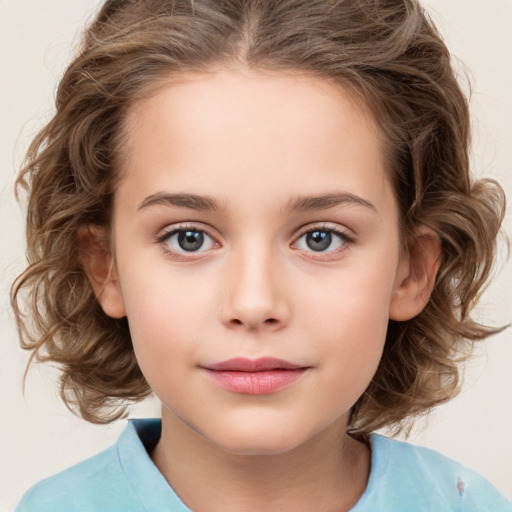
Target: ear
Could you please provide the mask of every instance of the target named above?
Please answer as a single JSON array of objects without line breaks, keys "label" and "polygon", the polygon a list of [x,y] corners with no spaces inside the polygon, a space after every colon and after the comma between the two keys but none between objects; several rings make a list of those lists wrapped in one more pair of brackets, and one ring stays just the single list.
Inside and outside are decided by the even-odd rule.
[{"label": "ear", "polygon": [[439,267],[441,255],[441,242],[436,234],[427,227],[419,227],[408,242],[408,253],[403,258],[399,265],[393,293],[390,305],[389,318],[396,321],[405,321],[414,318],[425,308],[430,298],[435,282],[436,275]]},{"label": "ear", "polygon": [[107,228],[94,225],[89,225],[80,229],[78,233],[78,243],[81,263],[97,298],[104,312],[109,316],[113,318],[123,318],[126,313],[112,254],[108,243]]}]

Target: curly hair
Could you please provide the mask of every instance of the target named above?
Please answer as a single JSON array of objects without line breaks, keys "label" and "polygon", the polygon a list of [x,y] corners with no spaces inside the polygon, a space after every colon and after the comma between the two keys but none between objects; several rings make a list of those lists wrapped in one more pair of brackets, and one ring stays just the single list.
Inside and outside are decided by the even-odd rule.
[{"label": "curly hair", "polygon": [[297,70],[338,83],[369,107],[385,141],[385,153],[401,214],[402,233],[407,237],[420,225],[430,228],[442,242],[442,260],[430,301],[420,315],[406,322],[390,322],[382,360],[370,385],[351,410],[349,430],[361,434],[385,426],[402,429],[410,419],[453,397],[460,387],[460,362],[470,353],[473,343],[500,330],[476,323],[470,315],[493,269],[497,239],[506,204],[502,188],[492,180],[471,181],[468,162],[469,130],[468,102],[456,79],[448,51],[432,21],[415,0],[108,0],[85,32],[80,51],[63,76],[57,92],[55,115],[32,142],[16,185],[28,191],[27,238],[29,267],[13,283],[11,298],[18,324],[22,347],[32,351],[31,359],[54,362],[61,368],[60,394],[69,407],[90,422],[110,422],[126,414],[127,406],[152,392],[137,365],[126,319],[112,319],[102,311],[82,267],[77,240],[79,230],[89,225],[109,226],[112,201],[121,167],[124,122],[131,105],[157,90],[174,73],[210,70],[223,64],[278,71]]}]

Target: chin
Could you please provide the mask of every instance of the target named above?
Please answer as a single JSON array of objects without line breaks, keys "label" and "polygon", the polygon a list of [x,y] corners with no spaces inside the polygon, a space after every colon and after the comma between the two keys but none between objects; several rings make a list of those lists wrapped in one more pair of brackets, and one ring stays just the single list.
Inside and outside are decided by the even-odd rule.
[{"label": "chin", "polygon": [[311,436],[308,432],[300,432],[296,431],[296,427],[288,428],[278,427],[274,424],[270,425],[253,425],[251,429],[246,425],[232,426],[229,428],[224,428],[217,432],[211,432],[206,434],[206,438],[224,452],[234,455],[243,456],[275,456],[290,452],[307,442]]},{"label": "chin", "polygon": [[292,451],[302,443],[290,443],[290,440],[260,439],[245,439],[231,439],[225,443],[217,443],[217,446],[223,451],[232,455],[241,456],[250,456],[254,457],[261,456],[278,456]]}]

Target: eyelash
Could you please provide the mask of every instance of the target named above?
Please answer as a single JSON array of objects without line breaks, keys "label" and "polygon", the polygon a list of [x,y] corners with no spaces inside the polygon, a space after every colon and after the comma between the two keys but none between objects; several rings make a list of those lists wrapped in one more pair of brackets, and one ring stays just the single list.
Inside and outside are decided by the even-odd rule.
[{"label": "eyelash", "polygon": [[[324,261],[329,261],[337,258],[346,251],[355,243],[355,239],[347,233],[324,223],[316,225],[309,225],[305,228],[295,237],[291,247],[306,254],[307,252],[309,258]],[[211,239],[214,247],[221,246],[208,231],[194,224],[181,224],[166,230],[157,236],[155,242],[161,246],[164,253],[168,254],[175,258],[188,261],[192,259],[198,259],[202,257],[202,253],[208,250],[190,251],[183,250],[183,252],[171,249],[169,245],[169,240],[174,236],[180,233],[189,232],[199,233],[206,236]],[[332,250],[322,251],[315,251],[312,249],[299,249],[295,247],[303,237],[314,232],[330,233],[339,239],[339,246]]]}]

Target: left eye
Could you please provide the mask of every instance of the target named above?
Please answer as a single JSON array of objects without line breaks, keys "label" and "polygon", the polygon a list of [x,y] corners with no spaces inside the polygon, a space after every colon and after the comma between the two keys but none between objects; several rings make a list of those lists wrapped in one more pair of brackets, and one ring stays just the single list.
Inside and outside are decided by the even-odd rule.
[{"label": "left eye", "polygon": [[316,229],[304,233],[296,242],[296,248],[302,250],[310,250],[316,252],[326,252],[333,251],[343,246],[347,241],[347,237],[333,230],[321,229]]},{"label": "left eye", "polygon": [[188,253],[201,251],[210,249],[215,246],[215,242],[206,232],[192,229],[180,229],[172,232],[164,238],[164,243],[170,247],[170,249],[176,252],[186,252]]}]

